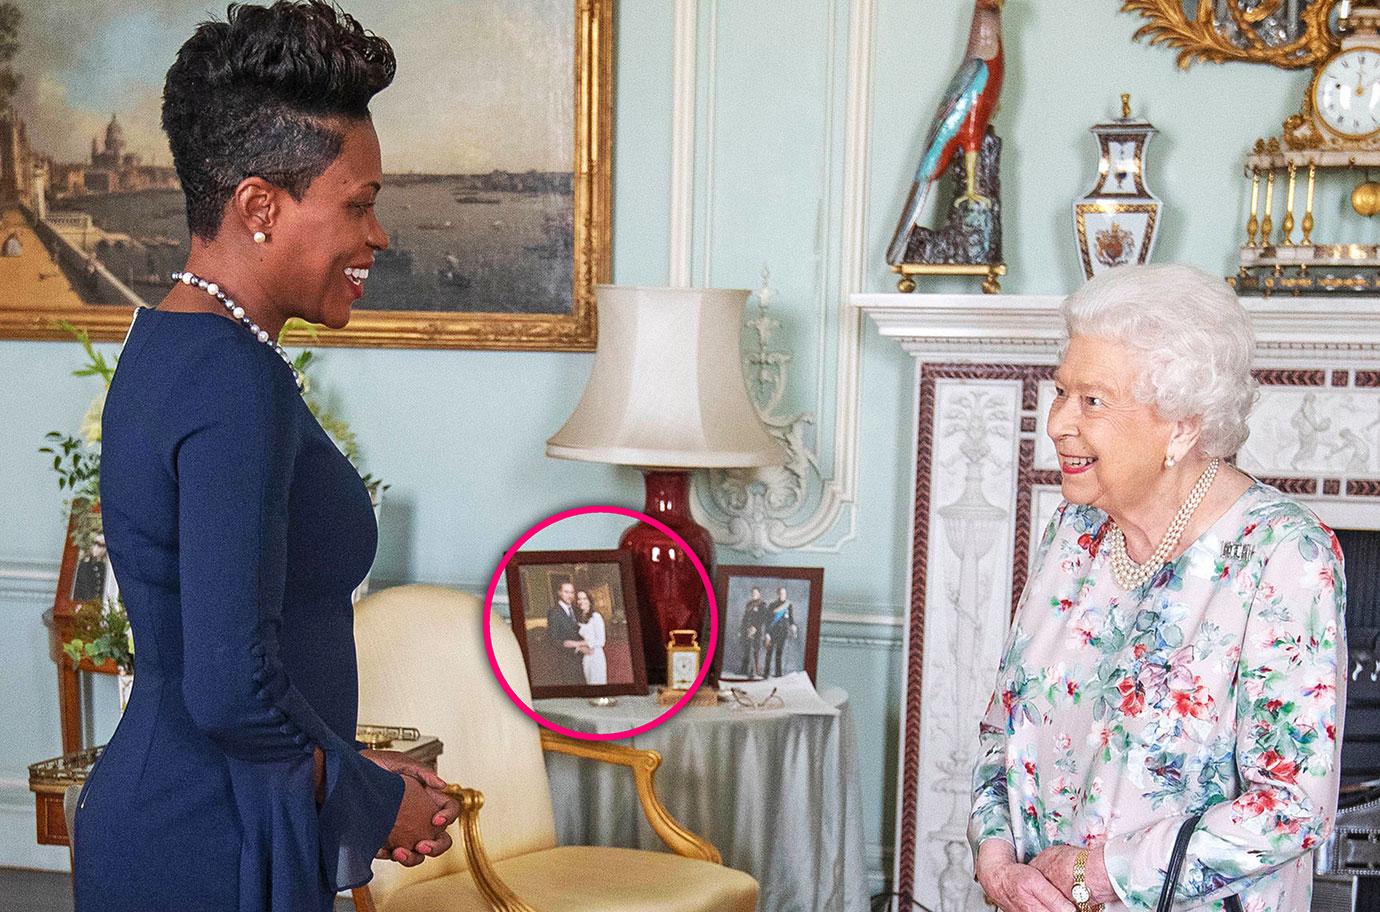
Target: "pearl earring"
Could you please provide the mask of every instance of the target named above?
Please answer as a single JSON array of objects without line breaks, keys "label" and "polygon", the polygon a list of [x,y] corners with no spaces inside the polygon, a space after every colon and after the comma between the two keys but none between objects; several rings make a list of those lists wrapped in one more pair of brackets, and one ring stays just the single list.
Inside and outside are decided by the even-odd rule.
[{"label": "pearl earring", "polygon": [[256,231],[253,235],[253,240],[255,243],[262,244],[267,240],[267,235],[262,231]]},{"label": "pearl earring", "polygon": [[1175,466],[1176,460],[1172,455],[1168,455],[1165,460],[1165,464],[1167,468],[1171,468]]}]

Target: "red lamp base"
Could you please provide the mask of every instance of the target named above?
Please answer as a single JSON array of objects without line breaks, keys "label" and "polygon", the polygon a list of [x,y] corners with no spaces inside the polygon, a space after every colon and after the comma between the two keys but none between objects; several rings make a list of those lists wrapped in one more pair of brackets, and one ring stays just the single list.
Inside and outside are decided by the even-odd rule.
[{"label": "red lamp base", "polygon": [[[660,530],[644,522],[639,522],[624,531],[619,547],[631,555],[641,611],[643,645],[649,684],[667,684],[667,647],[672,629],[689,629],[699,632],[701,644],[709,644],[706,617],[708,598],[698,571],[684,550]],[[696,554],[712,578],[714,571],[714,544],[710,533],[693,519],[689,506],[690,475],[688,470],[659,470],[644,470],[646,498],[643,512],[663,523],[681,536]],[[712,670],[706,682],[716,683],[717,677]]]}]

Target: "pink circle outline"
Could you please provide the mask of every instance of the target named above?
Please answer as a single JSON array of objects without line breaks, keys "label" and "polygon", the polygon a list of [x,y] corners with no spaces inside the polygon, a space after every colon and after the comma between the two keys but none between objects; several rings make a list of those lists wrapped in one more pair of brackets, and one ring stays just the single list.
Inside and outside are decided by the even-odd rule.
[{"label": "pink circle outline", "polygon": [[[661,521],[638,511],[611,505],[593,505],[561,511],[532,526],[505,552],[492,577],[485,596],[484,633],[486,654],[498,682],[511,701],[526,715],[542,727],[578,740],[603,741],[628,739],[656,728],[668,721],[692,699],[706,677],[717,646],[718,634],[718,608],[713,586],[707,571],[700,559],[681,536]],[[523,701],[510,686],[500,668],[493,648],[492,627],[493,603],[498,585],[511,559],[525,543],[545,528],[567,518],[596,513],[609,513],[643,521],[669,536],[689,556],[703,583],[708,600],[710,631],[708,647],[698,675],[689,691],[659,716],[635,728],[613,733],[595,733],[572,730],[557,724],[538,713]]]}]

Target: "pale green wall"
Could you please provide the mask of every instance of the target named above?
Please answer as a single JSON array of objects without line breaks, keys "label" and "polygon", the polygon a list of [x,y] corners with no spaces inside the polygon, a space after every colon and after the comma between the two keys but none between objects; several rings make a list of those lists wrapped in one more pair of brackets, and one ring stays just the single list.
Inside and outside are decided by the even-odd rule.
[{"label": "pale green wall", "polygon": [[[1120,91],[1133,91],[1135,108],[1162,130],[1151,147],[1150,186],[1168,203],[1157,259],[1190,261],[1218,273],[1229,270],[1242,219],[1241,154],[1256,137],[1274,132],[1306,82],[1306,75],[1238,65],[1177,72],[1170,53],[1130,43],[1137,20],[1117,12],[1118,0],[1007,0],[1007,83],[998,123],[1007,145],[1003,171],[1010,291],[1061,292],[1077,280],[1067,207],[1091,185],[1094,147],[1086,127],[1115,112]],[[542,444],[572,410],[590,368],[590,355],[326,349],[316,379],[353,425],[365,449],[368,469],[391,482],[375,576],[384,581],[424,580],[480,589],[505,547],[529,524],[565,506],[604,502],[640,506],[640,477],[629,469],[547,460]],[[833,366],[816,364],[818,283],[836,281],[839,240],[837,186],[824,180],[820,139],[842,142],[841,111],[824,112],[819,101],[829,79],[844,80],[850,7],[848,1],[699,2],[702,74],[708,30],[717,28],[716,80],[701,83],[698,147],[703,154],[713,103],[713,168],[697,161],[695,279],[709,250],[714,284],[755,288],[763,262],[770,263],[788,340],[800,365],[799,408],[821,408],[831,428]],[[825,609],[838,615],[902,615],[907,598],[906,553],[911,480],[912,366],[909,358],[867,326],[863,338],[857,537],[834,553],[787,553],[765,561],[826,567]],[[618,10],[614,279],[623,283],[662,284],[668,275],[673,5],[665,0],[624,0]],[[970,5],[952,0],[877,0],[875,7],[866,291],[893,287],[880,259],[929,119],[966,36]],[[0,571],[51,566],[59,552],[63,524],[58,490],[35,449],[47,429],[75,429],[95,386],[67,375],[79,354],[68,344],[0,341]],[[0,816],[15,822],[0,834],[0,864],[63,864],[63,853],[32,851],[24,766],[58,752],[55,691],[39,616],[52,597],[43,587],[0,575],[0,660],[5,688],[0,724]],[[897,627],[836,622],[826,625],[819,677],[850,690],[858,717],[869,863],[879,875],[891,837],[901,633]],[[96,696],[108,710],[115,694],[100,680]],[[713,229],[705,244],[703,215],[712,201]],[[109,732],[109,711],[98,718],[98,732]],[[724,551],[723,562],[755,562]],[[826,475],[833,447],[823,444]],[[826,399],[814,401],[821,377]]]}]

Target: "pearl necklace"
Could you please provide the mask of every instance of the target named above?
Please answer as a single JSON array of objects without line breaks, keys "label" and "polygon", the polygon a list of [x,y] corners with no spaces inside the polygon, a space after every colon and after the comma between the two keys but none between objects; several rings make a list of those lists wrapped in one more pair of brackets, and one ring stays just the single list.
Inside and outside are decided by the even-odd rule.
[{"label": "pearl necklace", "polygon": [[300,394],[304,391],[304,383],[301,375],[294,365],[290,356],[277,342],[271,339],[269,333],[248,317],[243,307],[238,305],[223,292],[217,284],[197,276],[189,271],[171,273],[172,280],[190,286],[194,285],[205,291],[220,302],[234,319],[247,328],[259,341],[272,349],[279,355],[292,371],[297,389]]},{"label": "pearl necklace", "polygon": [[1113,520],[1104,542],[1108,552],[1113,575],[1119,585],[1128,590],[1139,587],[1152,578],[1165,563],[1177,545],[1185,528],[1213,482],[1220,464],[1220,458],[1213,458],[1192,489],[1187,499],[1176,514],[1158,547],[1144,563],[1137,563],[1130,558],[1126,548],[1124,533]]}]

